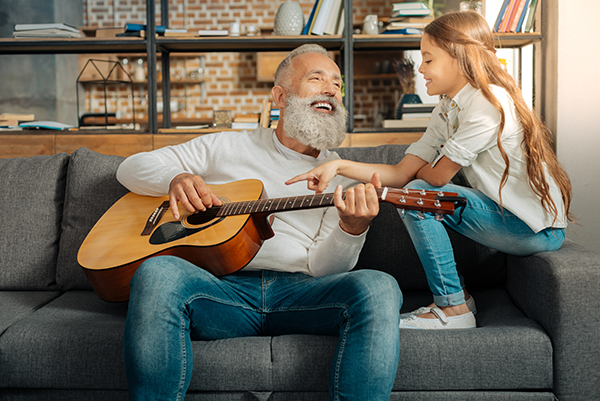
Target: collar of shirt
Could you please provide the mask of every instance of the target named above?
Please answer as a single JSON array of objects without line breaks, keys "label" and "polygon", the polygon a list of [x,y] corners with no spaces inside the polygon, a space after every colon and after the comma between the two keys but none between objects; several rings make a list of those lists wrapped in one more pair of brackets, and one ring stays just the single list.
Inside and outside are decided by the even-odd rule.
[{"label": "collar of shirt", "polygon": [[273,133],[273,142],[276,149],[282,155],[289,160],[299,160],[316,161],[320,161],[326,159],[330,154],[330,150],[321,150],[319,154],[316,158],[314,157],[297,152],[287,147],[280,142],[274,130]]}]

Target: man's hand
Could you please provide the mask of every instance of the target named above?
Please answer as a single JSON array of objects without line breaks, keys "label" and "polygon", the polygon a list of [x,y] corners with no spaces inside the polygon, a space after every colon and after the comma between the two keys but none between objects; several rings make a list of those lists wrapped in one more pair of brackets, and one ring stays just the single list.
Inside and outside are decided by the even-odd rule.
[{"label": "man's hand", "polygon": [[222,203],[203,180],[200,176],[186,173],[178,174],[172,181],[171,180],[169,194],[170,208],[175,219],[180,219],[178,205],[178,201],[188,212],[193,213],[200,211],[204,211],[214,205],[220,206]]},{"label": "man's hand", "polygon": [[353,188],[347,189],[345,201],[343,198],[343,190],[341,186],[337,187],[334,194],[334,203],[338,211],[340,218],[340,227],[346,232],[352,235],[358,235],[366,231],[374,217],[379,213],[379,199],[375,188],[381,187],[381,183],[379,179],[379,174],[375,173],[373,176],[370,184],[360,184]]}]

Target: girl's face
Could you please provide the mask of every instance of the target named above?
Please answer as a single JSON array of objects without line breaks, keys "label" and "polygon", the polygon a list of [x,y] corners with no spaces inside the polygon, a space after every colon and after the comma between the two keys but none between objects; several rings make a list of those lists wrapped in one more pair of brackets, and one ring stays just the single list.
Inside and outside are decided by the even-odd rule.
[{"label": "girl's face", "polygon": [[457,60],[446,51],[437,46],[432,40],[429,34],[425,33],[422,38],[421,43],[422,63],[418,70],[423,75],[426,82],[427,94],[431,96],[439,95],[443,94],[453,98],[468,82],[459,69]]}]

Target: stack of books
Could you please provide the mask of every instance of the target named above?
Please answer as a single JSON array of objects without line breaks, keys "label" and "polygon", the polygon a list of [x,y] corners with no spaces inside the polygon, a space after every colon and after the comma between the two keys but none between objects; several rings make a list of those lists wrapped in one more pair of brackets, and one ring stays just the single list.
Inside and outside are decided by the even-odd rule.
[{"label": "stack of books", "polygon": [[80,30],[72,26],[62,23],[40,23],[38,24],[17,24],[14,26],[13,35],[14,38],[41,38],[50,37],[57,38],[55,37],[66,38],[81,38],[83,35]]},{"label": "stack of books", "polygon": [[393,120],[384,120],[382,124],[384,128],[426,128],[431,117],[433,111],[437,104],[411,103],[406,103],[401,105],[401,118]]},{"label": "stack of books", "polygon": [[381,32],[383,34],[408,34],[421,35],[425,26],[433,20],[431,9],[421,2],[407,2],[405,3],[394,3],[392,9],[391,15],[386,24]]},{"label": "stack of books", "polygon": [[344,26],[344,13],[343,0],[315,0],[313,7],[308,20],[302,32],[303,35],[339,35],[343,34]]},{"label": "stack of books", "polygon": [[231,129],[255,129],[259,127],[260,114],[242,114],[237,116],[233,120]]},{"label": "stack of books", "polygon": [[504,0],[496,20],[493,28],[494,32],[505,33],[513,32],[516,33],[522,33],[531,32],[533,25],[537,5],[539,0]]},{"label": "stack of books", "polygon": [[7,113],[2,113],[0,116],[0,129],[14,129],[18,128],[20,123],[33,121],[35,118],[35,114],[29,114]]}]

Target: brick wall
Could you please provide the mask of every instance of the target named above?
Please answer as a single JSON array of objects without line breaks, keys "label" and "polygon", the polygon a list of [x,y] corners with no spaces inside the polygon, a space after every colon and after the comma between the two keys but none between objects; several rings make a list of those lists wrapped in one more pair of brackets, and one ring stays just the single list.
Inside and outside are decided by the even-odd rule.
[{"label": "brick wall", "polygon": [[[215,53],[193,54],[187,53],[183,55],[171,54],[171,96],[173,108],[172,119],[187,118],[193,119],[212,118],[212,110],[233,110],[233,115],[247,113],[259,113],[263,99],[269,99],[272,83],[256,82],[256,53]],[[266,31],[272,30],[274,18],[280,2],[267,0],[232,0],[225,2],[218,0],[169,0],[169,28],[202,28],[227,29],[231,22],[239,21],[244,25],[252,24]],[[391,118],[394,114],[398,85],[396,79],[377,79],[373,80],[355,80],[354,85],[354,114],[367,117],[355,120],[355,127],[372,127],[384,118]],[[84,0],[84,25],[88,27],[103,27],[122,26],[126,23],[145,23],[145,0]],[[131,118],[131,88],[121,85],[108,88],[107,99],[109,112],[117,112],[120,117]],[[359,25],[367,14],[389,15],[394,0],[380,0],[362,1],[354,0],[354,23]],[[104,112],[104,98],[102,86],[86,88],[85,105],[87,111]],[[147,101],[145,84],[135,84],[134,97],[136,116],[139,120],[147,116]],[[135,66],[141,57],[145,64],[145,55],[118,55],[121,62],[126,58],[130,66]],[[200,55],[204,57],[205,67],[202,74],[205,82],[203,91],[202,85],[189,81],[196,78],[201,64]],[[306,19],[310,13],[314,0],[298,0]],[[157,23],[160,24],[160,2],[156,1]],[[402,57],[402,53],[390,54],[390,59]],[[162,94],[159,86],[159,109]],[[355,58],[360,58],[360,54],[355,52]]]}]

